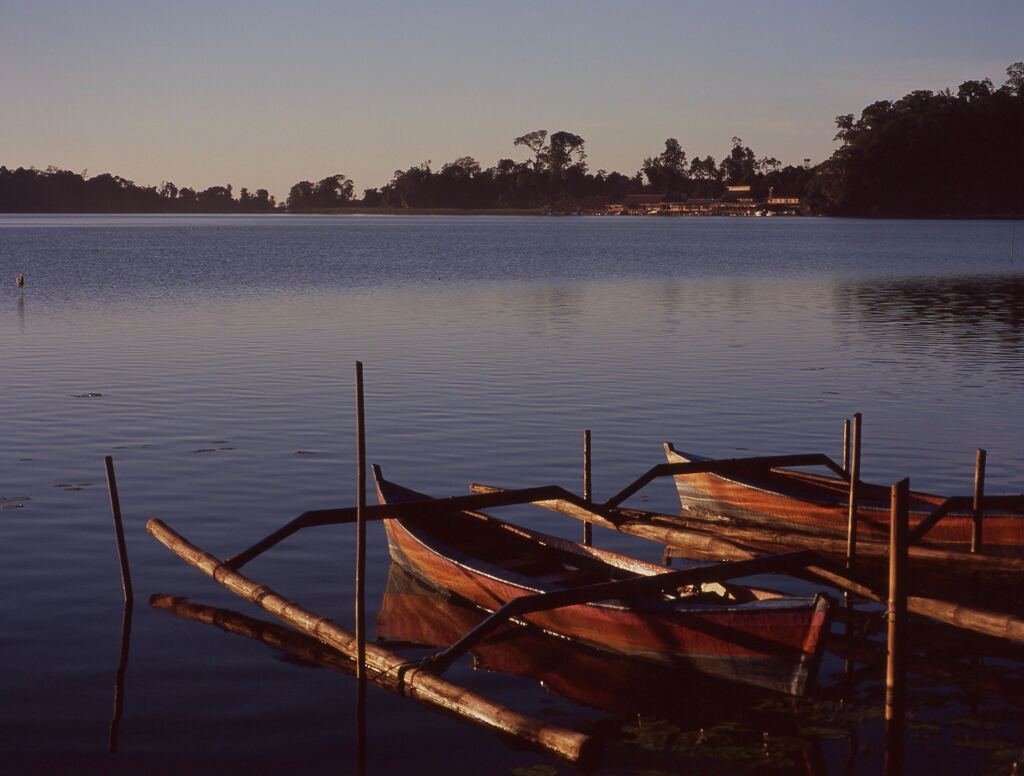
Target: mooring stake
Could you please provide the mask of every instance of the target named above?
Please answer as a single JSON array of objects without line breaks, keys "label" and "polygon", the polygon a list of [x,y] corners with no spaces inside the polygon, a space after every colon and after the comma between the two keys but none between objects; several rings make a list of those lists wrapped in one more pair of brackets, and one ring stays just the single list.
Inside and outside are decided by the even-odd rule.
[{"label": "mooring stake", "polygon": [[971,553],[982,553],[982,534],[984,486],[987,454],[986,450],[979,448],[976,451],[976,466],[975,466],[972,513],[973,521],[971,543]]},{"label": "mooring stake", "polygon": [[363,365],[358,360],[355,364],[356,392],[356,429],[357,445],[356,478],[357,504],[355,607],[355,623],[357,646],[357,677],[359,681],[359,691],[361,695],[365,692],[366,669],[365,662],[366,643],[365,620],[366,523],[365,518],[366,497],[365,476],[366,463],[363,376]]},{"label": "mooring stake", "polygon": [[[583,498],[588,504],[592,503],[592,491],[591,468],[592,464],[591,451],[591,432],[588,428],[583,435],[583,452],[584,456],[583,473]],[[590,522],[585,521],[583,524],[583,544],[587,546],[592,546],[592,526]]]},{"label": "mooring stake", "polygon": [[842,458],[842,466],[843,470],[849,473],[850,461],[849,463],[850,443],[850,439],[851,423],[850,419],[845,419],[843,425]]},{"label": "mooring stake", "polygon": [[861,444],[862,416],[859,412],[853,415],[852,431],[850,443],[848,522],[847,553],[846,564],[849,569],[854,568],[856,553],[858,509],[859,503]]},{"label": "mooring stake", "polygon": [[889,589],[887,614],[888,626],[887,639],[886,702],[885,716],[888,721],[902,716],[905,697],[904,674],[905,641],[907,610],[906,572],[907,568],[907,539],[909,516],[909,478],[891,485],[889,576]]},{"label": "mooring stake", "polygon": [[121,508],[112,456],[106,456],[104,460],[110,502],[115,530],[115,535],[121,574],[124,599],[127,606],[131,606],[133,602],[133,592],[129,564],[125,542]]},{"label": "mooring stake", "polygon": [[885,751],[884,774],[903,774],[906,706],[905,668],[907,616],[907,597],[906,576],[908,564],[909,478],[891,485],[889,578],[887,652],[885,706]]}]

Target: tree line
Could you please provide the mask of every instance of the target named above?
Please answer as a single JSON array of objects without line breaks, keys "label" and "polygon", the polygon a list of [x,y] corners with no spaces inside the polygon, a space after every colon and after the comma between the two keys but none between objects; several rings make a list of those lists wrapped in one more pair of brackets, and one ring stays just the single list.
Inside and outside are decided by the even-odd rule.
[{"label": "tree line", "polygon": [[858,119],[852,114],[837,116],[839,149],[816,169],[806,192],[810,206],[819,212],[858,216],[919,217],[927,216],[1024,215],[1024,61],[1007,67],[1007,81],[997,89],[989,79],[965,81],[955,92],[916,90],[893,102],[886,100],[875,102],[863,109]]},{"label": "tree line", "polygon": [[737,136],[718,162],[713,156],[689,155],[676,138],[667,138],[662,151],[645,159],[635,175],[589,169],[584,137],[568,131],[536,130],[514,138],[513,147],[527,152],[525,161],[504,158],[486,169],[474,157],[460,157],[435,169],[429,161],[395,172],[386,186],[365,189],[357,199],[354,182],[342,173],[294,184],[280,206],[265,189],[241,189],[236,197],[230,184],[197,191],[165,182],[159,187],[144,187],[109,173],[92,177],[50,167],[45,170],[0,167],[0,212],[259,212],[334,210],[357,207],[391,209],[573,209],[623,201],[629,194],[660,194],[671,200],[720,197],[729,186],[750,186],[753,197],[800,197],[805,212],[861,216],[1024,215],[1024,62],[1007,68],[1007,81],[997,89],[989,79],[963,82],[956,92],[917,90],[896,101],[881,100],[866,107],[857,118],[852,114],[836,117],[838,149],[823,163],[783,166],[774,156],[759,156]]},{"label": "tree line", "polygon": [[486,170],[474,157],[460,157],[435,169],[430,161],[394,173],[391,181],[382,187],[365,189],[360,200],[355,199],[351,182],[341,174],[316,182],[302,181],[291,188],[286,206],[293,210],[336,208],[352,205],[398,209],[535,209],[549,207],[573,207],[589,201],[621,202],[630,193],[662,193],[672,198],[719,197],[728,185],[750,185],[756,193],[767,193],[769,187],[796,196],[810,175],[805,167],[784,167],[773,157],[760,158],[736,136],[720,163],[711,156],[689,158],[676,138],[668,138],[661,154],[645,159],[641,169],[633,175],[588,169],[584,138],[572,132],[537,130],[515,138],[512,145],[525,148],[530,155],[524,162],[505,157]]},{"label": "tree line", "polygon": [[252,213],[269,212],[278,208],[275,199],[266,189],[257,189],[254,193],[243,187],[235,197],[232,185],[210,187],[199,191],[187,187],[179,188],[171,182],[165,182],[158,186],[144,187],[122,177],[105,173],[88,178],[87,172],[77,173],[52,167],[42,170],[27,168],[10,169],[0,165],[0,212],[85,212],[108,213]]}]

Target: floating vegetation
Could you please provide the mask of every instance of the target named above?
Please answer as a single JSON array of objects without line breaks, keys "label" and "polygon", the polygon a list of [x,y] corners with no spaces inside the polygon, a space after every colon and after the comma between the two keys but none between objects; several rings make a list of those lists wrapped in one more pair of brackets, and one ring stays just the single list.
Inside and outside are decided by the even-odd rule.
[{"label": "floating vegetation", "polygon": [[683,730],[674,724],[664,720],[641,720],[624,725],[619,731],[622,737],[621,744],[612,747],[609,754],[616,764],[635,763],[639,760],[654,770],[646,771],[651,773],[674,772],[696,768],[703,772],[756,773],[771,770],[793,768],[801,753],[814,747],[813,741],[795,735],[779,735],[730,721],[692,730]]},{"label": "floating vegetation", "polygon": [[511,771],[511,776],[556,776],[560,772],[555,766],[548,764],[535,764],[531,765],[514,767]]},{"label": "floating vegetation", "polygon": [[26,502],[31,501],[31,498],[27,496],[21,496],[17,497],[0,497],[0,510],[8,510],[21,509],[25,507]]},{"label": "floating vegetation", "polygon": [[192,451],[194,453],[207,453],[216,452],[216,448],[199,448]]},{"label": "floating vegetation", "polygon": [[298,450],[294,452],[294,455],[303,456],[315,456],[321,454],[317,451],[307,450]]},{"label": "floating vegetation", "polygon": [[59,483],[54,485],[53,487],[67,491],[78,491],[91,487],[95,484],[91,482],[83,482],[81,483]]}]

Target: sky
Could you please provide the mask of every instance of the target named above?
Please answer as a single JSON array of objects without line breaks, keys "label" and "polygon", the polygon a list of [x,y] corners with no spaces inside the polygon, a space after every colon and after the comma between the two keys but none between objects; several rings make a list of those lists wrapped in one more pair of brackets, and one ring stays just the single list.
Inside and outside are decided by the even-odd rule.
[{"label": "sky", "polygon": [[858,112],[876,99],[896,99],[912,89],[955,89],[963,80],[989,78],[1001,85],[1008,64],[1024,59],[1024,0],[842,0],[751,2],[636,2],[334,2],[205,0],[201,2],[0,0],[0,165],[112,172],[146,186],[168,181],[198,189],[216,185],[267,189],[282,199],[293,183],[342,173],[355,180],[356,190],[385,184],[394,172],[431,159],[434,168],[466,154],[491,167],[499,158],[527,159],[513,138],[535,129],[568,130],[585,137],[590,168],[635,173],[645,157],[660,153],[667,137],[677,137],[688,154],[721,158],[737,135],[757,153],[793,163],[826,159],[834,149],[835,115]]}]

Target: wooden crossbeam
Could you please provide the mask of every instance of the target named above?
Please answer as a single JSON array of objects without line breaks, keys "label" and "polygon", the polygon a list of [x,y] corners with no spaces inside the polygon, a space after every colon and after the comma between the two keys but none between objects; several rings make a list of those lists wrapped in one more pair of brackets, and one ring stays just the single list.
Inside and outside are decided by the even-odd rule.
[{"label": "wooden crossbeam", "polygon": [[970,500],[963,497],[951,497],[942,502],[928,517],[918,523],[918,524],[908,535],[908,541],[911,545],[917,542],[935,526],[939,522],[955,508],[964,506],[965,504],[970,507]]},{"label": "wooden crossbeam", "polygon": [[[584,507],[588,506],[583,500],[560,486],[551,485],[539,487],[498,491],[487,493],[368,506],[363,511],[366,521],[373,520],[412,517],[442,517],[454,513],[522,504],[548,500],[562,500]],[[307,511],[246,549],[224,562],[229,568],[237,569],[298,531],[310,527],[355,522],[357,511],[355,507]],[[613,519],[595,512],[595,516],[613,524]]]},{"label": "wooden crossbeam", "polygon": [[773,556],[730,562],[646,576],[518,597],[507,602],[451,646],[426,660],[429,666],[436,674],[444,671],[453,661],[478,644],[488,635],[512,618],[536,612],[612,599],[630,598],[676,591],[680,586],[719,581],[765,573],[790,572],[816,561],[818,555],[808,550]]},{"label": "wooden crossbeam", "polygon": [[842,467],[824,453],[786,455],[707,460],[679,463],[666,463],[656,465],[602,504],[607,507],[616,507],[655,479],[662,477],[701,473],[725,474],[747,472],[754,470],[767,470],[780,467],[825,466],[845,480],[849,476]]},{"label": "wooden crossbeam", "polygon": [[[907,537],[912,546],[922,538],[944,518],[951,513],[955,511],[959,513],[971,511],[974,507],[974,498],[970,496],[954,496],[946,499],[926,518],[917,524]],[[1024,511],[1024,495],[999,495],[989,496],[981,496],[980,505],[985,511],[1016,510]]]}]

